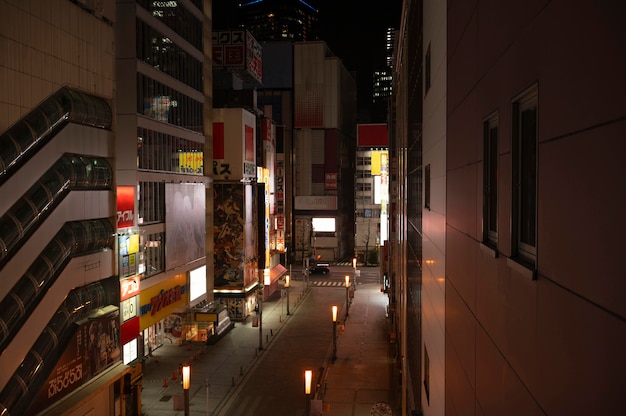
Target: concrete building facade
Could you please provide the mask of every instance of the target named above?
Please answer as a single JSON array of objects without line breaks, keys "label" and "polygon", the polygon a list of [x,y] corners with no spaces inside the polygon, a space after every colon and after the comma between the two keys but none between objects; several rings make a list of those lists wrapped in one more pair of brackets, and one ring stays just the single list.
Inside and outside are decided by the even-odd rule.
[{"label": "concrete building facade", "polygon": [[626,186],[623,163],[624,105],[624,27],[617,22],[624,12],[623,5],[582,1],[571,3],[509,1],[497,4],[452,2],[440,7],[424,2],[405,1],[396,57],[393,150],[398,182],[392,185],[393,248],[391,304],[399,333],[399,357],[403,370],[403,414],[500,415],[622,414],[626,409],[626,402],[621,393],[626,367],[626,314],[621,300],[625,292],[620,252],[624,228],[620,215]]}]

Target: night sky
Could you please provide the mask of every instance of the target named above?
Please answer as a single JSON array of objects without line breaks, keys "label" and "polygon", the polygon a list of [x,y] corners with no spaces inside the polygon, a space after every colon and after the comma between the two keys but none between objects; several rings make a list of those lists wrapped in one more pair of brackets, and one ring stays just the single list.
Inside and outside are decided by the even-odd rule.
[{"label": "night sky", "polygon": [[[326,42],[335,56],[341,59],[348,71],[356,71],[359,107],[367,106],[371,99],[372,77],[374,70],[385,68],[385,35],[387,27],[399,28],[402,5],[402,0],[303,0],[319,9],[320,29],[320,38]],[[231,27],[235,24],[230,19],[235,17],[238,2],[234,0],[214,0],[214,27],[222,28]]]},{"label": "night sky", "polygon": [[385,67],[385,34],[388,27],[398,28],[402,7],[402,0],[317,0],[320,12],[321,33],[320,37],[328,44],[334,55],[341,59],[345,67],[350,71],[356,71],[359,107],[367,106],[371,100],[372,75],[374,71]]}]

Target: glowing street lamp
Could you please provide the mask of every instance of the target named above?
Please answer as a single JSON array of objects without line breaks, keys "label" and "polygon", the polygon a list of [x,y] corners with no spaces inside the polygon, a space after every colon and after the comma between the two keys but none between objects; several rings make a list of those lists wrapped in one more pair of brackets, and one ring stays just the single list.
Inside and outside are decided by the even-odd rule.
[{"label": "glowing street lamp", "polygon": [[183,386],[184,394],[184,416],[190,416],[189,407],[189,400],[190,378],[190,365],[186,365],[182,367]]},{"label": "glowing street lamp", "polygon": [[337,316],[338,308],[335,304],[332,307],[333,334],[333,362],[336,358],[337,346],[337,334],[336,330],[337,324]]},{"label": "glowing street lamp", "polygon": [[286,275],[285,280],[285,284],[287,303],[287,315],[290,315],[290,307],[289,296],[290,280],[290,276],[288,275]]},{"label": "glowing street lamp", "polygon": [[349,304],[350,306],[349,299],[349,295],[350,279],[349,275],[346,275],[345,277],[346,297],[346,318],[349,314]]},{"label": "glowing street lamp", "polygon": [[357,258],[355,257],[354,256],[352,260],[353,272],[353,280],[355,288],[356,291],[356,276]]},{"label": "glowing street lamp", "polygon": [[312,370],[305,370],[304,375],[304,386],[306,402],[305,406],[306,406],[305,416],[309,416],[310,414],[310,404],[312,376]]}]

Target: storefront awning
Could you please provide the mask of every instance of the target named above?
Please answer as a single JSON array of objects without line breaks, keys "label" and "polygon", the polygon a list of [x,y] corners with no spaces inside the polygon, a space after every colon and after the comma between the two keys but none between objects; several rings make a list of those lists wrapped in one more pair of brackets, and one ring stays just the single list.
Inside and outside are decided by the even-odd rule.
[{"label": "storefront awning", "polygon": [[273,267],[270,271],[270,277],[271,281],[274,281],[281,277],[288,270],[281,264],[277,264],[277,265]]}]

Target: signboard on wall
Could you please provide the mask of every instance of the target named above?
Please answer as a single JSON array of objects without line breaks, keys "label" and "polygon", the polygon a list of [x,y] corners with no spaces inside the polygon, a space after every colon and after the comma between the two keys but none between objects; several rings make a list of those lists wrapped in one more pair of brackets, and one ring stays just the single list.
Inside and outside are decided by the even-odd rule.
[{"label": "signboard on wall", "polygon": [[117,198],[117,229],[132,227],[134,224],[134,186],[118,186],[116,194]]},{"label": "signboard on wall", "polygon": [[246,110],[239,108],[221,108],[213,110],[214,119],[213,128],[213,176],[215,180],[233,181],[256,178],[256,119],[255,115]]},{"label": "signboard on wall", "polygon": [[29,414],[35,414],[58,401],[72,392],[115,363],[121,361],[119,311],[115,311],[104,316],[83,321],[67,345],[65,350],[36,397],[33,405],[29,409]]},{"label": "signboard on wall", "polygon": [[242,290],[244,286],[244,233],[245,215],[244,186],[239,183],[214,183],[214,288],[219,289],[229,289]]},{"label": "signboard on wall", "polygon": [[388,147],[388,131],[386,123],[379,123],[375,124],[357,124],[357,147]]},{"label": "signboard on wall", "polygon": [[205,220],[206,216],[205,187],[203,183],[165,183],[166,219],[167,228],[166,239],[166,269],[170,270],[205,256]]},{"label": "signboard on wall", "polygon": [[245,30],[232,30],[228,31],[223,31],[213,32],[212,37],[212,44],[213,66],[226,68],[237,74],[243,81],[261,83],[262,79],[262,48],[258,41],[253,37],[251,33]]}]

